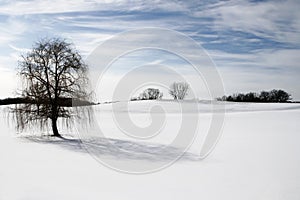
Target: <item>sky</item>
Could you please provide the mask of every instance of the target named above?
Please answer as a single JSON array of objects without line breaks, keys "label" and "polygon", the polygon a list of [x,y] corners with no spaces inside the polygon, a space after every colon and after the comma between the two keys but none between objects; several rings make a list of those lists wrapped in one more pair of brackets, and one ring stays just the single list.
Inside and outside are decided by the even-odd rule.
[{"label": "sky", "polygon": [[[224,0],[220,1],[214,0],[155,0],[149,1],[135,0],[104,0],[100,1],[88,0],[0,0],[0,98],[17,95],[16,91],[21,87],[16,70],[20,56],[30,50],[35,42],[42,38],[61,37],[73,42],[84,58],[88,58],[95,48],[113,37],[124,32],[142,28],[152,27],[173,30],[189,37],[202,47],[214,64],[223,82],[225,94],[276,89],[283,89],[291,94],[294,100],[300,100],[300,86],[299,82],[300,68],[300,0]],[[149,73],[146,69],[145,74],[138,74],[139,77],[148,76],[158,77],[163,76],[171,82],[177,80],[169,74],[157,69],[163,66],[172,66],[182,74],[186,73],[185,78],[190,82],[197,78],[190,65],[170,52],[164,52],[157,50],[142,50],[125,55],[114,63],[103,79],[105,87],[100,90],[104,101],[112,95],[112,85],[116,85],[122,76],[133,69],[127,66],[151,65],[153,70]],[[197,81],[192,84],[199,98],[209,98],[208,92],[199,88],[205,87],[205,81],[200,80],[198,91],[196,87]],[[177,43],[176,38],[170,38]]]}]

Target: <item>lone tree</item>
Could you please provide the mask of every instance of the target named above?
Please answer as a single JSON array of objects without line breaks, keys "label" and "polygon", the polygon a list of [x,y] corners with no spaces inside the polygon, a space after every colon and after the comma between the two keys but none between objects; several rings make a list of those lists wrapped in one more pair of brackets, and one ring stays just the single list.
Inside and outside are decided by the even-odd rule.
[{"label": "lone tree", "polygon": [[88,81],[86,74],[87,70],[87,66],[83,61],[81,56],[75,49],[73,45],[60,38],[53,38],[51,39],[44,39],[36,43],[33,47],[31,51],[24,55],[19,63],[20,70],[19,74],[23,82],[24,89],[23,87],[21,94],[22,98],[30,99],[30,103],[18,104],[14,110],[17,123],[17,128],[23,130],[27,127],[39,123],[41,128],[51,123],[53,134],[52,136],[61,137],[58,130],[57,125],[58,118],[64,118],[69,119],[72,113],[70,109],[62,106],[61,102],[67,99],[87,100],[89,95],[86,90],[86,88]]},{"label": "lone tree", "polygon": [[175,82],[170,86],[169,91],[170,95],[176,100],[182,100],[186,97],[188,89],[189,89],[189,85],[185,82]]}]

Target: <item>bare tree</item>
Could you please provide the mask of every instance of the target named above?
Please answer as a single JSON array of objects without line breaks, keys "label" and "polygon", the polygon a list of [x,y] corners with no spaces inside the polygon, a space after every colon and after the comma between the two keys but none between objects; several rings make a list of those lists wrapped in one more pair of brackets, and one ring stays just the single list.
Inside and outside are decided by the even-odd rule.
[{"label": "bare tree", "polygon": [[185,82],[173,82],[175,83],[171,84],[169,91],[170,95],[176,100],[182,100],[186,97],[188,89],[189,89],[189,85]]},{"label": "bare tree", "polygon": [[87,70],[87,66],[83,61],[81,56],[75,49],[73,45],[60,38],[54,38],[52,39],[44,39],[38,42],[33,46],[32,50],[25,55],[23,55],[19,65],[20,70],[19,74],[24,84],[21,94],[23,98],[30,99],[30,103],[18,104],[14,110],[18,128],[22,130],[29,126],[39,123],[41,127],[51,124],[53,136],[61,137],[57,127],[57,122],[58,118],[62,118],[69,119],[72,115],[70,108],[63,107],[60,102],[61,102],[65,99],[75,98],[76,99],[87,100],[88,96],[89,96],[86,88],[88,81],[86,74]]}]

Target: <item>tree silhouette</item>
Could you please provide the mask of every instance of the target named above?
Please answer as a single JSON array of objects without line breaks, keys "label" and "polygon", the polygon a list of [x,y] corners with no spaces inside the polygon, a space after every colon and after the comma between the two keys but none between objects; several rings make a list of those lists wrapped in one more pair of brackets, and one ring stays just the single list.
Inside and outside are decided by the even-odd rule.
[{"label": "tree silhouette", "polygon": [[159,89],[152,88],[148,88],[142,92],[139,97],[139,99],[144,100],[150,100],[161,99],[163,95],[163,93],[161,93]]},{"label": "tree silhouette", "polygon": [[73,45],[60,38],[53,38],[51,39],[44,39],[36,43],[33,47],[31,51],[24,55],[19,63],[19,74],[23,82],[23,88],[20,95],[24,98],[30,99],[30,103],[19,104],[15,107],[14,112],[16,117],[17,127],[22,130],[29,126],[39,123],[40,127],[47,126],[50,122],[54,136],[61,137],[57,127],[57,122],[58,118],[62,118],[69,119],[71,116],[71,109],[63,107],[60,102],[61,102],[65,99],[77,99],[86,100],[89,96],[86,90],[87,89],[88,81],[86,74],[87,70],[87,66],[83,61],[81,56],[75,49]]},{"label": "tree silhouette", "polygon": [[270,98],[272,102],[286,102],[291,99],[290,97],[291,95],[286,92],[282,90],[278,90],[274,89],[270,91],[269,94]]},{"label": "tree silhouette", "polygon": [[220,98],[216,98],[219,100],[224,101],[246,102],[289,102],[287,101],[291,100],[291,95],[288,93],[282,90],[272,89],[274,90],[268,91],[262,91],[259,93],[251,92],[245,93],[247,94],[240,93],[227,96],[224,96]]}]

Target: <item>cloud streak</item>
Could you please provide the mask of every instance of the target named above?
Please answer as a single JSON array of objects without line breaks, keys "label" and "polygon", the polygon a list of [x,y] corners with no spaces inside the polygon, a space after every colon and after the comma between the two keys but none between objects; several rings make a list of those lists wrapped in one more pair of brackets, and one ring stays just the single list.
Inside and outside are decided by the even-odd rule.
[{"label": "cloud streak", "polygon": [[[273,85],[293,92],[295,98],[300,100],[299,84],[297,80],[299,76],[300,32],[300,15],[299,10],[300,2],[295,0],[279,1],[248,1],[240,0],[228,1],[206,0],[202,1],[194,0],[185,1],[175,0],[134,1],[130,0],[107,0],[103,1],[83,0],[74,1],[70,0],[63,1],[57,0],[25,0],[10,1],[6,0],[1,2],[0,11],[0,61],[2,69],[14,69],[18,55],[31,47],[33,42],[43,37],[61,36],[73,41],[82,54],[86,56],[97,46],[117,33],[143,27],[156,27],[172,29],[186,34],[204,47],[215,62],[224,80],[228,92],[245,89],[259,90]],[[153,55],[147,62],[165,63],[168,57]],[[146,59],[142,57],[135,57],[137,64]],[[184,63],[171,63],[184,68]],[[281,79],[281,84],[275,81]],[[130,61],[126,60],[123,65]],[[241,86],[236,90],[237,85]]]}]

